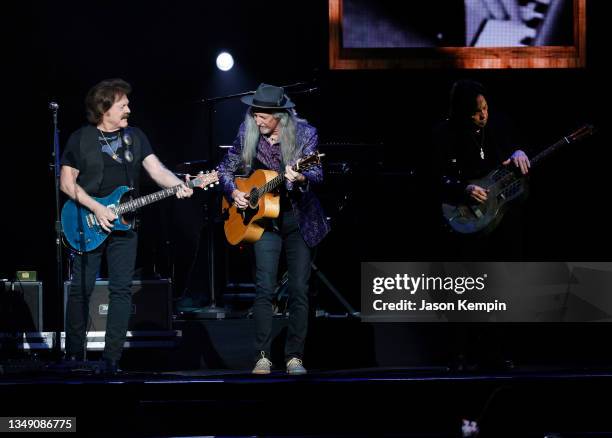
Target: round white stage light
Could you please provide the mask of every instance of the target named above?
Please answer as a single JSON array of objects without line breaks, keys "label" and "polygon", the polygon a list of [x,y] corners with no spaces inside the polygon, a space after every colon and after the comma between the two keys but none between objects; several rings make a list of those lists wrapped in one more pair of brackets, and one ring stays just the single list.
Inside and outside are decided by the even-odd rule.
[{"label": "round white stage light", "polygon": [[223,71],[228,71],[233,67],[234,63],[234,62],[233,58],[231,54],[227,52],[222,52],[217,56],[216,60],[216,64],[219,69]]}]

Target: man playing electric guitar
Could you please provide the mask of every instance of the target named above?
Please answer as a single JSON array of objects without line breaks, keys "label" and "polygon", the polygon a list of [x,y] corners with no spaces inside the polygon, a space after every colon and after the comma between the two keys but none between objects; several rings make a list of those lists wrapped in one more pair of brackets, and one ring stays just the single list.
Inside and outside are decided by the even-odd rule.
[{"label": "man playing electric guitar", "polygon": [[297,117],[291,102],[281,87],[261,84],[255,93],[242,99],[249,107],[236,139],[218,168],[219,180],[222,185],[226,199],[240,209],[250,209],[248,194],[238,190],[235,179],[238,172],[247,173],[259,169],[269,169],[284,175],[286,180],[280,189],[280,213],[277,219],[267,220],[262,237],[254,243],[256,267],[256,296],[253,308],[256,330],[253,374],[269,374],[271,369],[270,355],[272,320],[272,300],[277,281],[278,266],[281,250],[284,245],[286,254],[289,279],[289,323],[285,353],[286,371],[291,374],[302,374],[306,372],[302,362],[308,317],[308,283],[310,275],[313,249],[329,232],[329,225],[318,200],[310,186],[322,182],[323,174],[320,163],[301,172],[293,170],[291,166],[300,158],[315,154],[318,143],[316,129]]},{"label": "man playing electric guitar", "polygon": [[[132,295],[131,286],[137,250],[137,235],[134,229],[113,232],[113,222],[117,217],[113,210],[98,202],[92,197],[105,197],[122,185],[137,188],[141,166],[160,187],[168,188],[183,184],[178,178],[164,166],[153,152],[146,135],[137,128],[127,126],[130,113],[128,97],[132,86],[120,79],[109,79],[96,84],[88,93],[86,99],[86,109],[89,125],[77,130],[70,136],[61,159],[60,188],[74,202],[92,212],[101,228],[110,234],[103,244],[92,251],[77,254],[74,259],[72,277],[66,310],[66,356],[73,360],[84,360],[88,319],[89,299],[94,288],[103,253],[107,253],[109,284],[109,305],[103,357],[110,372],[115,371],[123,349],[130,316]],[[175,195],[179,198],[192,196],[193,190],[184,185]]]},{"label": "man playing electric guitar", "polygon": [[[487,188],[470,182],[481,178],[500,166],[524,175],[529,172],[530,162],[525,152],[517,148],[511,136],[513,131],[504,126],[498,118],[489,118],[489,110],[484,88],[480,83],[467,80],[455,82],[451,90],[449,117],[437,127],[434,133],[434,142],[438,155],[439,174],[442,182],[441,193],[443,202],[475,206],[484,205],[491,194]],[[487,261],[505,261],[520,260],[522,253],[522,214],[520,206],[510,209],[498,226],[492,232],[471,234],[449,233],[444,248],[452,250],[452,254],[443,255],[444,259],[470,262]],[[499,324],[493,327],[461,324],[454,327],[454,350],[452,367],[460,370],[474,366],[495,368],[512,366],[512,352],[508,350],[509,327]],[[481,345],[474,353],[473,345]]]},{"label": "man playing electric guitar", "polygon": [[[451,91],[449,118],[440,124],[434,132],[434,144],[437,150],[439,170],[442,180],[442,197],[444,202],[473,205],[483,204],[488,200],[489,192],[488,188],[469,182],[483,177],[499,166],[515,167],[519,173],[525,175],[529,172],[530,162],[526,153],[516,147],[516,143],[512,138],[512,130],[506,128],[500,118],[489,120],[489,109],[484,88],[480,83],[467,80],[455,82]],[[486,235],[458,236],[452,240],[462,260],[489,260],[500,259],[509,260],[522,257],[522,233],[519,207],[508,212],[499,226],[492,232]]]}]

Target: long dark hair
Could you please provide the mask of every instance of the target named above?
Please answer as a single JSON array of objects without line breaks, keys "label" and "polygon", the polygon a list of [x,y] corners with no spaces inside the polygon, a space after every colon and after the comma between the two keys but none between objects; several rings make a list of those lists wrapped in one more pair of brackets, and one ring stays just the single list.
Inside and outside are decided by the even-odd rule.
[{"label": "long dark hair", "polygon": [[479,94],[486,98],[486,89],[481,83],[471,80],[458,80],[453,85],[450,94],[450,100],[449,117],[451,121],[462,123],[469,121],[470,116],[478,109],[477,104],[477,98]]},{"label": "long dark hair", "polygon": [[96,125],[100,123],[104,114],[110,109],[118,97],[129,94],[132,89],[130,84],[119,78],[107,79],[100,82],[90,89],[85,100],[86,112],[87,120],[92,124]]}]

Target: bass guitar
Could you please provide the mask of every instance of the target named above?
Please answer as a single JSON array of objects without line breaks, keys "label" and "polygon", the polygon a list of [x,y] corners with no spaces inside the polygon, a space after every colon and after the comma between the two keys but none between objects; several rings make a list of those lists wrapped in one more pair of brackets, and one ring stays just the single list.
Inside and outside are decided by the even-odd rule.
[{"label": "bass guitar", "polygon": [[[489,190],[487,200],[481,204],[476,201],[456,204],[442,203],[442,211],[445,221],[453,231],[463,234],[487,233],[492,231],[500,222],[510,203],[525,194],[527,189],[527,178],[518,171],[514,166],[502,165],[489,173],[484,178],[470,181],[466,184],[474,184]],[[593,134],[594,128],[590,125],[585,125],[567,136],[563,137],[530,160],[532,168],[562,146],[579,141]]]}]

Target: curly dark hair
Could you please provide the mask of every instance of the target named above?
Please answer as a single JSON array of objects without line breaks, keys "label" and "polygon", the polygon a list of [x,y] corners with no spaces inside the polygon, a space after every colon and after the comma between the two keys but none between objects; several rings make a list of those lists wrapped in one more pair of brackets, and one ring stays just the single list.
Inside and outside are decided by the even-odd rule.
[{"label": "curly dark hair", "polygon": [[97,125],[102,120],[103,114],[107,112],[118,98],[124,95],[128,95],[132,89],[131,85],[122,79],[117,78],[113,79],[107,79],[100,82],[90,89],[85,99],[86,113],[87,120],[92,124]]}]

